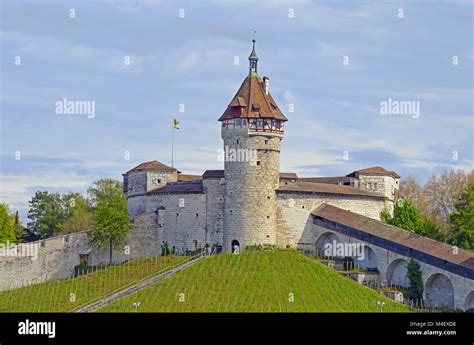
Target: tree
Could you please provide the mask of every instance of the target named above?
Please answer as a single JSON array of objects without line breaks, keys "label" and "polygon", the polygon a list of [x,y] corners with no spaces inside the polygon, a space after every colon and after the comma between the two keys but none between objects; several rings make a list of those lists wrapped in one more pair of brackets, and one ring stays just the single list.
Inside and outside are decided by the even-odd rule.
[{"label": "tree", "polygon": [[61,229],[59,234],[63,235],[92,229],[95,226],[93,213],[89,200],[79,193],[74,193],[70,192],[62,197],[65,207],[67,215],[67,220],[61,225]]},{"label": "tree", "polygon": [[95,210],[94,218],[96,226],[94,230],[89,234],[90,238],[90,242],[93,247],[102,248],[109,246],[109,263],[112,264],[112,257],[113,249],[123,249],[128,239],[128,234],[131,230],[130,221],[127,209],[127,200],[123,190],[122,183],[108,178],[104,178],[96,182],[88,191],[94,206]]},{"label": "tree", "polygon": [[454,207],[461,193],[467,188],[470,183],[474,183],[474,170],[467,172],[461,169],[457,170],[444,170],[440,175],[433,175],[422,187],[412,175],[408,176],[401,181],[398,196],[409,201],[420,211],[422,216],[431,219],[440,229],[445,235],[449,230],[449,215],[454,211]]},{"label": "tree", "polygon": [[68,212],[59,193],[50,194],[46,191],[37,191],[29,203],[30,207],[27,217],[32,221],[26,225],[36,233],[38,234],[43,238],[49,237],[61,228],[61,224],[68,218]]},{"label": "tree", "polygon": [[449,243],[466,249],[474,250],[474,183],[471,183],[465,191],[461,195],[455,206],[455,211],[450,216],[450,231],[448,237]]},{"label": "tree", "polygon": [[14,229],[17,242],[23,242],[24,240],[28,235],[27,231],[26,230],[23,226],[21,220],[20,220],[18,211],[17,210],[13,216],[14,222]]},{"label": "tree", "polygon": [[393,217],[388,213],[385,212],[381,214],[382,220],[392,225],[408,230],[415,232],[415,230],[420,220],[420,214],[419,210],[415,207],[407,200],[400,198],[395,202],[393,213]]},{"label": "tree", "polygon": [[410,259],[407,266],[407,277],[410,283],[410,287],[408,289],[408,295],[407,297],[413,300],[419,300],[423,299],[423,287],[421,267],[417,261]]},{"label": "tree", "polygon": [[17,242],[14,225],[14,215],[9,215],[9,206],[5,203],[0,203],[0,247],[6,246],[10,243],[12,244]]},{"label": "tree", "polygon": [[119,189],[123,186],[122,182],[109,178],[102,178],[94,183],[88,190],[91,207],[94,208],[96,207],[99,201],[105,201],[109,199],[112,199],[118,196],[123,196],[123,189]]},{"label": "tree", "polygon": [[432,238],[439,241],[445,241],[445,235],[440,230],[438,226],[429,219],[421,216],[420,211],[408,201],[400,197],[395,204],[393,213],[393,217],[386,211],[382,211],[381,216],[382,221],[387,223],[410,231],[420,235]]}]

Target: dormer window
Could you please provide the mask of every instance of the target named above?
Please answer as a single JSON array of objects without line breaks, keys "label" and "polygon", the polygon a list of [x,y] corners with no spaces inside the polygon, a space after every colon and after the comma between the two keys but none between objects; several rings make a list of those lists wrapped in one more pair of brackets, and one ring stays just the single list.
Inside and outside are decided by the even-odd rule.
[{"label": "dormer window", "polygon": [[253,112],[257,112],[258,114],[259,110],[259,106],[257,105],[252,105],[251,111]]}]

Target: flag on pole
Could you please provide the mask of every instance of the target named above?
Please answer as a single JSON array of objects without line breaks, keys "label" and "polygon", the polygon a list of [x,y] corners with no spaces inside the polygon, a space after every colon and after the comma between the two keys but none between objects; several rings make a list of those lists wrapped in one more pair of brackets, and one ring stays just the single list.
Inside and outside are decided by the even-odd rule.
[{"label": "flag on pole", "polygon": [[173,129],[179,129],[179,121],[177,119],[173,118],[173,125],[172,123]]}]

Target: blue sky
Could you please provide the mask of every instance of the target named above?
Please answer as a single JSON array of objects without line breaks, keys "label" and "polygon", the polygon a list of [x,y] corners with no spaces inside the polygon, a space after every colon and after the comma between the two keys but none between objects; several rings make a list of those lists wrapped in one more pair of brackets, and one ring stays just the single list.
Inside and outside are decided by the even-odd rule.
[{"label": "blue sky", "polygon": [[[259,75],[269,75],[271,93],[288,119],[281,157],[281,170],[311,176],[343,175],[364,167],[380,165],[406,176],[413,173],[422,183],[432,174],[447,168],[471,169],[473,165],[473,1],[207,1],[7,1],[1,1],[1,180],[0,201],[8,203],[25,218],[29,200],[36,190],[84,192],[93,181],[105,176],[120,179],[122,173],[142,162],[155,159],[170,164],[171,120],[174,114],[182,123],[175,134],[175,166],[183,172],[201,174],[204,170],[222,168],[217,153],[222,144],[218,119],[247,74],[253,27],[257,29],[257,52],[259,56]],[[97,113],[93,119],[83,115],[57,115],[55,102],[65,99],[95,101]],[[389,99],[420,102],[420,118],[405,115],[380,115],[380,103]],[[349,160],[343,160],[343,151],[349,151]],[[15,151],[21,151],[21,159],[15,160]],[[123,64],[126,56],[130,57],[130,66]],[[184,104],[185,112],[179,113],[179,104]],[[125,159],[124,151],[130,151],[130,160]],[[14,64],[17,56],[21,57],[21,65]],[[70,18],[70,9],[75,9],[75,18]],[[457,56],[459,63],[453,66],[453,56]],[[344,55],[349,58],[349,65],[343,63]],[[458,151],[458,159],[453,159],[453,151]],[[288,112],[292,103],[295,112]]]}]

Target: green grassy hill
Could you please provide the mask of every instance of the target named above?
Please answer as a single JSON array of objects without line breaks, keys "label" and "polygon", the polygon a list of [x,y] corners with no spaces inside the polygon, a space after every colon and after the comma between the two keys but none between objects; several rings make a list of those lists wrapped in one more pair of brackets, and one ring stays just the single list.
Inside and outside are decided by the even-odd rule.
[{"label": "green grassy hill", "polygon": [[99,298],[137,282],[150,276],[166,271],[181,262],[185,261],[189,257],[168,256],[166,257],[155,257],[132,260],[123,264],[96,268],[90,273],[73,278],[62,280],[53,280],[43,283],[35,284],[12,290],[0,292],[0,312],[61,312],[70,311],[79,306],[93,302]]},{"label": "green grassy hill", "polygon": [[384,297],[374,291],[344,277],[313,259],[291,250],[276,250],[271,252],[246,252],[238,255],[222,254],[203,259],[192,266],[166,279],[136,293],[116,301],[103,308],[100,312],[128,312],[132,311],[149,312],[320,312],[380,312],[377,302],[385,302],[384,312],[406,312],[408,308]]}]

